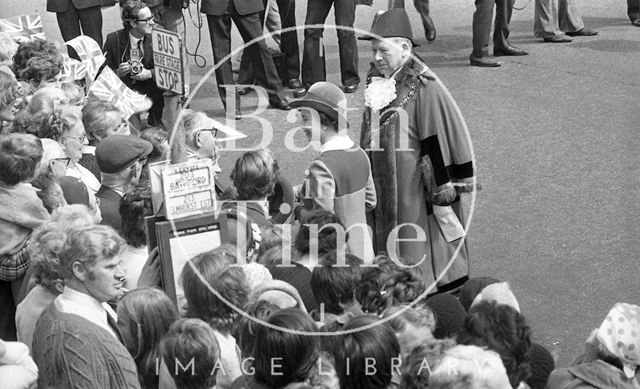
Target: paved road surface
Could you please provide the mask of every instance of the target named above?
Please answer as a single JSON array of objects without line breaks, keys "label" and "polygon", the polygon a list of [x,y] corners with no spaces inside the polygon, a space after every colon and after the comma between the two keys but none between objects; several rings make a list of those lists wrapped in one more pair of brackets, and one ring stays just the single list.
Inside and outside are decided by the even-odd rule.
[{"label": "paved road surface", "polygon": [[[533,2],[518,0],[512,23],[512,42],[530,51],[530,56],[505,59],[503,67],[494,70],[468,67],[473,7],[472,0],[432,1],[433,16],[438,30],[438,40],[428,45],[424,39],[418,14],[409,6],[414,33],[422,46],[417,50],[448,87],[458,103],[468,123],[477,159],[478,175],[484,189],[480,192],[469,236],[473,259],[473,274],[497,277],[510,282],[533,329],[535,340],[547,346],[559,356],[559,365],[567,365],[581,350],[583,340],[604,318],[609,308],[617,301],[640,303],[639,231],[640,209],[639,161],[640,147],[640,28],[632,27],[626,17],[625,2],[579,1],[587,26],[601,31],[597,37],[577,38],[570,44],[541,43],[532,36]],[[261,116],[277,124],[271,147],[290,178],[295,181],[301,180],[304,168],[313,157],[313,152],[290,153],[282,146],[285,132],[294,128],[280,111],[267,111]],[[54,15],[44,12],[44,0],[26,1],[9,0],[12,6],[0,8],[0,17],[40,10],[43,16],[48,36],[59,39]],[[214,82],[210,79],[195,97],[193,107],[219,115],[221,107]],[[328,31],[325,38],[328,56],[329,80],[340,83],[335,31]],[[205,23],[199,52],[207,61],[206,70],[191,66],[194,83],[211,67],[212,57]],[[387,0],[375,0],[373,8],[358,6],[356,27],[367,29],[376,10],[385,7]],[[255,137],[260,131],[254,120],[246,119],[238,123],[238,128],[253,137],[243,145],[256,145]],[[104,34],[119,27],[117,8],[106,9]],[[367,42],[360,42],[360,63],[363,74],[368,67],[370,53]],[[188,48],[194,51],[198,35],[186,12],[189,27]],[[352,116],[352,134],[357,137],[361,113],[356,109]],[[351,107],[362,107],[362,92],[349,96]],[[228,153],[223,166],[226,176],[237,153]],[[304,20],[305,6],[299,6],[297,11],[299,24]]]}]

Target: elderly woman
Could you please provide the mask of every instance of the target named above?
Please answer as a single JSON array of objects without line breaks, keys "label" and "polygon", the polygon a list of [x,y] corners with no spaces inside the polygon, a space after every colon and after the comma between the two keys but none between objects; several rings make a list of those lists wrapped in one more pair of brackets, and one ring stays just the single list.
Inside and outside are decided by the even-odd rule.
[{"label": "elderly woman", "polygon": [[638,335],[640,331],[637,320],[640,315],[640,306],[631,304],[617,303],[609,312],[607,316],[598,329],[593,330],[586,343],[586,352],[572,367],[558,369],[552,372],[547,385],[547,389],[582,388],[590,387],[605,388],[638,388],[635,378],[640,364],[640,339]]},{"label": "elderly woman", "polygon": [[41,139],[43,150],[43,156],[40,165],[40,172],[31,184],[38,189],[38,196],[42,201],[45,207],[50,213],[55,209],[66,204],[59,180],[66,175],[67,170],[70,160],[66,155],[61,145],[57,142],[51,139]]},{"label": "elderly woman", "polygon": [[39,129],[38,136],[42,138],[49,138],[55,140],[60,143],[64,150],[66,155],[70,159],[67,169],[66,175],[78,178],[95,194],[100,187],[100,183],[96,177],[88,170],[78,163],[82,156],[83,145],[86,140],[85,130],[81,120],[80,107],[66,106],[60,110],[48,115]]}]

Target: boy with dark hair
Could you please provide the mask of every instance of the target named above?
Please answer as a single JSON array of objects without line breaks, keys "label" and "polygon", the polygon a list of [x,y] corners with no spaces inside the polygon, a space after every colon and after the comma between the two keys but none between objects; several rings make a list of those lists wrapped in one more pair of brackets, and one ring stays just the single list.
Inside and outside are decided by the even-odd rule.
[{"label": "boy with dark hair", "polygon": [[213,329],[203,321],[199,319],[178,319],[171,327],[160,343],[160,347],[162,358],[177,389],[213,389],[216,385],[216,366],[220,358],[220,349]]},{"label": "boy with dark hair", "polygon": [[319,262],[319,266],[313,269],[310,283],[313,294],[317,302],[322,308],[313,312],[314,319],[323,322],[326,326],[330,326],[334,323],[341,327],[352,317],[363,314],[361,308],[355,299],[355,288],[359,281],[362,261],[353,255],[345,254],[344,263],[340,263],[337,251],[332,251],[323,256]]},{"label": "boy with dark hair", "polygon": [[463,327],[457,337],[458,345],[473,345],[493,350],[499,354],[506,369],[511,385],[515,388],[530,376],[530,367],[531,331],[523,316],[510,306],[493,302],[482,301],[476,304],[469,310],[468,315],[464,320]]},{"label": "boy with dark hair", "polygon": [[[374,316],[359,316],[349,321],[343,330],[358,329],[343,336],[338,340],[340,347],[336,347],[333,353],[335,358],[335,366],[341,388],[348,389],[386,389],[391,385],[393,374],[400,375],[400,346],[395,334],[390,326],[386,323],[380,323],[374,326],[379,319]],[[359,329],[366,326],[367,328]]]}]

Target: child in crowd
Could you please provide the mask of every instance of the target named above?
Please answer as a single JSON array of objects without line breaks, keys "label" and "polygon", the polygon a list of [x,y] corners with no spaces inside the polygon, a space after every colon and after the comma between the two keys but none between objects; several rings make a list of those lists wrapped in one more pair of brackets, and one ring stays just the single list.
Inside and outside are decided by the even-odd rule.
[{"label": "child in crowd", "polygon": [[163,362],[165,366],[161,374],[159,389],[171,388],[182,389],[211,389],[218,388],[217,380],[219,368],[217,364],[221,356],[221,351],[217,341],[215,331],[204,321],[197,319],[178,319],[170,328],[162,340],[160,347]]},{"label": "child in crowd", "polygon": [[506,305],[483,301],[473,306],[470,310],[464,322],[463,327],[457,338],[458,343],[462,345],[474,345],[491,349],[499,354],[506,369],[511,384],[515,389],[530,376],[530,351],[531,347],[530,330],[524,317],[511,307]]},{"label": "child in crowd", "polygon": [[[117,325],[125,345],[136,363],[141,389],[158,389],[157,361],[160,357],[160,342],[163,336],[168,332],[170,327],[179,318],[175,305],[162,290],[151,288],[144,288],[132,291],[126,294],[119,302],[117,309],[118,320]],[[173,363],[167,366],[174,367]]]},{"label": "child in crowd", "polygon": [[316,300],[320,307],[311,313],[313,318],[332,330],[335,330],[343,326],[353,317],[363,314],[361,307],[355,299],[355,290],[360,278],[360,269],[363,261],[353,255],[344,253],[344,263],[340,263],[338,251],[331,251],[320,258],[318,266],[313,269],[310,282],[311,289]]},{"label": "child in crowd", "polygon": [[[375,323],[380,319],[370,315],[363,315],[351,319],[344,328],[346,334],[340,337],[333,352],[335,360],[335,366],[339,379],[341,389],[387,389],[393,383],[400,384],[399,376],[401,363],[400,354],[400,345],[392,328],[387,323]],[[375,369],[370,368],[373,363]]]},{"label": "child in crowd", "polygon": [[125,269],[127,276],[124,287],[129,290],[137,289],[138,285],[138,280],[148,256],[147,238],[145,228],[145,217],[153,215],[150,193],[144,187],[124,195],[120,202],[119,212],[122,220],[121,229],[121,235],[127,243],[123,256],[123,268]]},{"label": "child in crowd", "polygon": [[[230,306],[240,309],[246,305],[249,291],[245,275],[241,267],[231,266],[236,260],[231,251],[220,248],[215,250],[198,255],[183,267],[181,277],[186,303],[186,317],[198,318],[208,323],[212,327],[219,346],[222,369],[217,373],[217,389],[229,388],[232,382],[241,375],[241,370],[239,357],[236,351],[236,340],[231,334],[240,314]],[[202,283],[200,276],[207,282]]]}]

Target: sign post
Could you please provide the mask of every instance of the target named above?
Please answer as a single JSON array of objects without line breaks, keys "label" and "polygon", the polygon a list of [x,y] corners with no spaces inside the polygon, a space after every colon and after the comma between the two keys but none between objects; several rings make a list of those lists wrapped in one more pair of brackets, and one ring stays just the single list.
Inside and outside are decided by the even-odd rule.
[{"label": "sign post", "polygon": [[154,28],[152,34],[155,80],[158,87],[175,93],[181,95],[185,95],[184,72],[182,43],[178,34],[170,31],[157,28]]},{"label": "sign post", "polygon": [[213,163],[211,159],[199,159],[173,165],[168,165],[162,172],[162,183],[164,195],[164,203],[166,218],[170,220],[180,219],[188,216],[197,215],[208,212],[214,212],[216,209],[216,200]]}]

